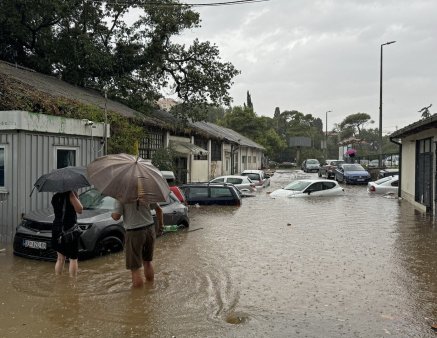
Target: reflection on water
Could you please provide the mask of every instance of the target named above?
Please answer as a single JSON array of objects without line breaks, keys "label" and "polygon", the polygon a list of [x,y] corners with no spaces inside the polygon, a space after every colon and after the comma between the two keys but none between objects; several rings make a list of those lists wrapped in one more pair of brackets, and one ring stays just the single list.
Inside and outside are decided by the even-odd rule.
[{"label": "reflection on water", "polygon": [[345,196],[327,198],[271,199],[267,194],[295,179],[317,176],[296,171],[276,173],[271,180],[271,186],[244,200],[242,207],[190,207],[191,228],[167,234],[158,239],[155,257],[156,282],[142,290],[130,289],[130,272],[125,270],[123,253],[80,262],[78,279],[53,275],[54,264],[13,257],[9,246],[0,256],[1,275],[0,304],[0,337],[70,336],[91,337],[223,337],[288,337],[292,336],[339,337],[434,336],[429,326],[437,320],[436,283],[437,232],[433,220],[417,212],[406,202],[367,194],[364,186],[345,186]]}]

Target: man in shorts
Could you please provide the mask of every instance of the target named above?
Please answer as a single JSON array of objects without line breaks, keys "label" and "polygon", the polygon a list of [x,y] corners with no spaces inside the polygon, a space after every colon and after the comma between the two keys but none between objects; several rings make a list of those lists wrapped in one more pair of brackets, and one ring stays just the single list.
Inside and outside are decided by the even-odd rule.
[{"label": "man in shorts", "polygon": [[163,217],[163,212],[159,205],[155,203],[151,204],[142,204],[138,202],[123,204],[117,201],[113,212],[111,216],[115,220],[119,220],[123,215],[123,223],[126,231],[125,242],[126,268],[132,271],[132,287],[143,287],[144,281],[141,272],[141,267],[144,267],[144,274],[146,281],[153,282],[154,278],[154,269],[152,264],[156,232],[153,217],[151,213],[151,208],[155,209],[158,226],[161,232],[164,226]]}]

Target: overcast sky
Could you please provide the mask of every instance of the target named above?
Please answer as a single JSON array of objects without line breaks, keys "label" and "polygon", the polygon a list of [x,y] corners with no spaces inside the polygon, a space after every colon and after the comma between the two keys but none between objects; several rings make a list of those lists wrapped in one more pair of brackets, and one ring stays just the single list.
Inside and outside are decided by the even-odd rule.
[{"label": "overcast sky", "polygon": [[[223,60],[232,62],[242,73],[235,78],[231,91],[234,100],[233,105],[242,105],[246,100],[246,91],[250,91],[255,110],[258,115],[273,116],[275,106],[283,110],[295,110],[321,118],[325,124],[325,111],[332,110],[328,115],[328,128],[331,129],[334,123],[340,123],[347,115],[359,112],[368,113],[375,122],[374,127],[379,127],[379,96],[380,44],[396,39],[396,43],[383,47],[383,132],[388,133],[419,120],[422,115],[417,110],[432,103],[431,113],[437,113],[437,0],[271,0],[263,3],[217,7],[195,8],[201,15],[202,27],[185,32],[180,38],[187,43],[197,37],[202,41],[208,40],[218,45]],[[217,2],[212,0],[189,0],[182,1],[195,4]]]}]

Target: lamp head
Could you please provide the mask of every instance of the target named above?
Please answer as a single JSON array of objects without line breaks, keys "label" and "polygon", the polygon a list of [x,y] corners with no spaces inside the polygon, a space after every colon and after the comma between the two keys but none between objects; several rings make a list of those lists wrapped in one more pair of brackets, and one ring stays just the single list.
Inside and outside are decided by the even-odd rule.
[{"label": "lamp head", "polygon": [[387,45],[395,43],[397,41],[390,41],[388,42],[387,42],[381,45]]}]

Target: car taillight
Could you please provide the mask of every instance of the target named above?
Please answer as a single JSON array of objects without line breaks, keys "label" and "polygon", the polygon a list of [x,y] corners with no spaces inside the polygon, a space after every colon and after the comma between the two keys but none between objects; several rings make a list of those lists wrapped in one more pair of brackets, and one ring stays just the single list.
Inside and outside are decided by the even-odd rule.
[{"label": "car taillight", "polygon": [[369,190],[373,192],[376,190],[375,187],[376,186],[370,186]]}]

